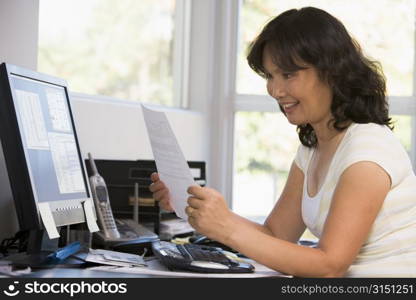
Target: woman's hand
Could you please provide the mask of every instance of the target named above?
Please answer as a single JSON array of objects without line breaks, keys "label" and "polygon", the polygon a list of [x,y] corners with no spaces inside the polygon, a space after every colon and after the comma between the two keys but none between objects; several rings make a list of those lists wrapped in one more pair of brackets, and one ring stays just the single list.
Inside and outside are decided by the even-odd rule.
[{"label": "woman's hand", "polygon": [[160,179],[158,173],[152,173],[150,177],[153,183],[149,186],[149,190],[153,193],[153,198],[157,201],[159,202],[159,206],[164,210],[173,212],[174,210],[171,204],[170,199],[170,194],[169,190],[166,186]]},{"label": "woman's hand", "polygon": [[188,199],[188,205],[185,210],[186,214],[189,216],[188,221],[193,228],[198,232],[222,243],[226,243],[229,237],[234,230],[232,227],[235,214],[230,211],[222,195],[214,189],[192,185],[188,188],[187,192],[191,195]]}]

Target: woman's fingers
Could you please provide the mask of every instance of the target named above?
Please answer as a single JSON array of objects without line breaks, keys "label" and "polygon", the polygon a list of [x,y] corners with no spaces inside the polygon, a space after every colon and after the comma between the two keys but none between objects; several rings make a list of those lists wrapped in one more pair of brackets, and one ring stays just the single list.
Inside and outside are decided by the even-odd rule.
[{"label": "woman's fingers", "polygon": [[167,189],[163,189],[159,190],[157,192],[153,193],[153,198],[158,201],[162,201],[164,199],[168,199],[169,197],[169,190]]},{"label": "woman's fingers", "polygon": [[190,196],[192,197],[188,197],[187,202],[189,206],[195,209],[201,208],[203,203],[203,200]]},{"label": "woman's fingers", "polygon": [[205,189],[198,185],[192,185],[188,187],[187,192],[192,195],[198,198],[203,198],[206,194],[206,189]]},{"label": "woman's fingers", "polygon": [[150,183],[149,190],[153,193],[154,193],[161,190],[166,189],[167,189],[166,185],[161,181],[160,180],[155,182],[151,184]]},{"label": "woman's fingers", "polygon": [[165,198],[159,201],[159,205],[162,209],[173,212],[174,210],[169,199],[167,198]]},{"label": "woman's fingers", "polygon": [[153,182],[160,180],[159,176],[157,172],[153,172],[155,173],[152,173],[150,177]]}]

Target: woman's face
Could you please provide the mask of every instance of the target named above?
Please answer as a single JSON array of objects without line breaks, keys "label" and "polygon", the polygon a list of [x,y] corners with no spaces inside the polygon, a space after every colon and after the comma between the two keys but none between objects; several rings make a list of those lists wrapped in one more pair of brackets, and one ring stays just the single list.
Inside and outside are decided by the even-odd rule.
[{"label": "woman's face", "polygon": [[269,94],[276,99],[284,111],[289,122],[294,125],[311,124],[312,126],[321,124],[326,126],[327,123],[332,117],[330,109],[332,98],[332,92],[328,85],[320,80],[315,68],[307,65],[305,69],[290,73],[285,72],[281,70],[274,64],[266,46],[263,56],[263,66],[267,73],[267,89]]}]

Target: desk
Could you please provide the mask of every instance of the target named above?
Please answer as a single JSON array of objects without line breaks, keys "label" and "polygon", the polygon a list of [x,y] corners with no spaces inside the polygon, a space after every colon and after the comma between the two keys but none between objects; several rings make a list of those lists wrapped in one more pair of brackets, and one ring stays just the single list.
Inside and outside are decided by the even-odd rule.
[{"label": "desk", "polygon": [[87,268],[57,268],[36,270],[28,274],[20,276],[26,278],[133,278],[173,278],[171,277],[180,278],[248,278],[271,277],[291,277],[272,270],[253,261],[249,261],[255,266],[255,272],[246,274],[233,274],[229,273],[223,274],[210,274],[190,272],[181,272],[170,271],[160,264],[157,259],[153,257],[149,257],[146,261],[149,267],[138,267],[132,268],[108,266],[102,266]]}]

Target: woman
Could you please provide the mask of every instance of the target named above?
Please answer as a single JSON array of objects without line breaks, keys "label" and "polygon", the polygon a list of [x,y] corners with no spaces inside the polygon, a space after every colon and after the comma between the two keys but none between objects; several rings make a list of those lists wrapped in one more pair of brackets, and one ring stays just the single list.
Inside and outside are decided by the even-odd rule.
[{"label": "woman", "polygon": [[[237,215],[228,209],[222,195],[214,189],[190,186],[187,211],[190,223],[198,232],[227,245],[269,267],[288,274],[305,277],[416,277],[416,179],[407,153],[392,133],[385,93],[385,81],[377,64],[364,57],[357,43],[351,38],[341,22],[322,10],[310,7],[297,10],[293,9],[283,13],[268,23],[251,46],[248,57],[250,67],[266,79],[268,92],[277,102],[290,123],[297,125],[301,144],[291,168],[286,185],[274,208],[263,225],[257,224]],[[169,201],[169,192],[157,174],[153,174],[150,189],[163,208],[172,210]],[[316,249],[296,244],[306,227],[320,239]]]}]

